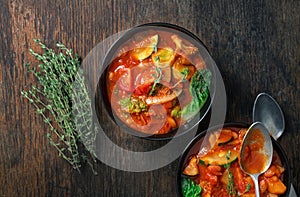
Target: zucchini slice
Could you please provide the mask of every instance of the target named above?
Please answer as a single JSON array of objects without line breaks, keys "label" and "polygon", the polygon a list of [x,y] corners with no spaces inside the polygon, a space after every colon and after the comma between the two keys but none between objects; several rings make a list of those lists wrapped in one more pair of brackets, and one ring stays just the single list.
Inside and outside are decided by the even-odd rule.
[{"label": "zucchini slice", "polygon": [[156,50],[158,42],[158,35],[154,35],[154,36],[147,38],[136,45],[136,48],[131,52],[134,57],[140,61],[141,61],[147,58]]},{"label": "zucchini slice", "polygon": [[238,158],[239,152],[239,151],[234,150],[230,150],[230,152],[227,150],[223,150],[225,151],[220,150],[220,151],[209,152],[209,153],[199,158],[205,162],[205,164],[214,165],[224,165],[232,162]]}]

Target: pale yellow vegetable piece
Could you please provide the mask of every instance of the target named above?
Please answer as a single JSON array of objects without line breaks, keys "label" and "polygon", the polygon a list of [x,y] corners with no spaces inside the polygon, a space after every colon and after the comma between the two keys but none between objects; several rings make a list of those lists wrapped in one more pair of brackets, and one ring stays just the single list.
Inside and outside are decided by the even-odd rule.
[{"label": "pale yellow vegetable piece", "polygon": [[170,48],[161,48],[156,51],[158,52],[153,53],[152,56],[152,60],[157,67],[162,68],[170,66],[173,64],[175,57],[175,52]]},{"label": "pale yellow vegetable piece", "polygon": [[220,151],[210,152],[207,154],[199,158],[207,164],[214,165],[224,165],[230,163],[235,160],[236,160],[239,154],[239,152],[235,150],[230,150],[230,154],[229,155],[227,150],[223,150],[225,151]]}]

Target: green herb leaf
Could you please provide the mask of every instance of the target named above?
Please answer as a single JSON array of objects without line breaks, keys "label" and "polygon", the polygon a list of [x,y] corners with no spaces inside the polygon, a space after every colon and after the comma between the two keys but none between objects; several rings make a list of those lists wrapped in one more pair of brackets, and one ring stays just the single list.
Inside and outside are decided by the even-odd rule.
[{"label": "green herb leaf", "polygon": [[160,68],[156,67],[155,69],[156,73],[156,77],[155,75],[156,78],[153,84],[149,93],[149,95],[153,95],[156,87],[158,83],[160,83],[162,76],[162,70]]},{"label": "green herb leaf", "polygon": [[251,184],[249,183],[247,183],[246,188],[244,192],[245,193],[249,192],[249,191],[251,188]]}]

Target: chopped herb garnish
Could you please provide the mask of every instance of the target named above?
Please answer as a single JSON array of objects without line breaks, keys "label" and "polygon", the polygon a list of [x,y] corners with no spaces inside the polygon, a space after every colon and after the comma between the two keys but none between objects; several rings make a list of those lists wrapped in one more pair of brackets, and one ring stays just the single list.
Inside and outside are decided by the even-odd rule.
[{"label": "chopped herb garnish", "polygon": [[229,149],[227,153],[225,156],[225,157],[227,161],[227,162],[228,163],[224,164],[224,168],[228,169],[229,168],[230,168],[231,163],[229,161],[231,156],[231,152]]},{"label": "chopped herb garnish", "polygon": [[198,164],[205,165],[206,165],[204,161],[200,159],[198,160]]},{"label": "chopped herb garnish", "polygon": [[158,49],[157,46],[157,44],[154,44],[153,47],[154,52],[156,53]]},{"label": "chopped herb garnish", "polygon": [[249,191],[251,188],[251,184],[249,183],[247,183],[246,188],[244,192],[245,193],[249,192]]},{"label": "chopped herb garnish", "polygon": [[120,105],[123,110],[129,113],[137,113],[148,110],[147,109],[147,105],[145,101],[141,99],[133,97],[130,97],[126,98],[122,98],[119,102]]},{"label": "chopped herb garnish", "polygon": [[230,160],[231,155],[231,151],[229,149],[228,151],[225,157],[226,157],[227,160]]}]

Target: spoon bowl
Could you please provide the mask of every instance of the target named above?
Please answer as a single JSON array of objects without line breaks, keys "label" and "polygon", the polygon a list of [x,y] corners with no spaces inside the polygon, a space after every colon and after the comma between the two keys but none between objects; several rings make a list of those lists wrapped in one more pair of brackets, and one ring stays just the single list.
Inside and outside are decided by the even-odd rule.
[{"label": "spoon bowl", "polygon": [[252,178],[255,185],[256,196],[259,197],[260,193],[259,190],[258,179],[259,175],[265,172],[270,166],[272,161],[273,154],[273,150],[272,141],[268,129],[260,122],[254,122],[249,128],[243,140],[240,153],[240,157],[239,163],[242,170]]},{"label": "spoon bowl", "polygon": [[275,100],[275,99],[268,94],[266,93],[260,93],[256,98],[253,109],[253,122],[257,121],[262,122],[269,131],[271,136],[275,139],[278,139],[282,134],[284,130],[285,126],[285,122],[284,118],[283,113],[279,105]]},{"label": "spoon bowl", "polygon": [[[283,113],[280,106],[279,105],[273,97],[266,93],[260,93],[256,98],[253,108],[252,117],[254,122],[257,121],[261,122],[267,127],[270,132],[270,135],[276,140],[283,134],[285,127],[285,121]],[[290,195],[293,196],[297,196],[294,189],[293,185],[291,185],[291,191]]]}]

